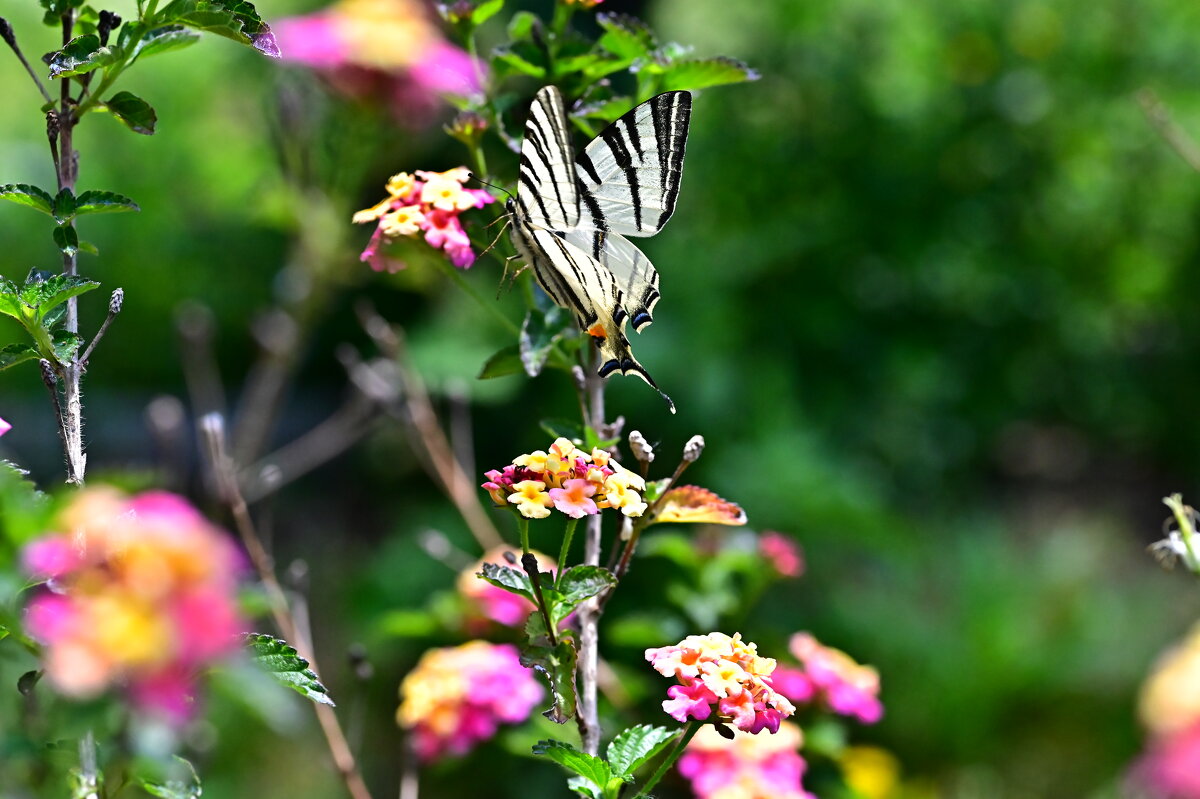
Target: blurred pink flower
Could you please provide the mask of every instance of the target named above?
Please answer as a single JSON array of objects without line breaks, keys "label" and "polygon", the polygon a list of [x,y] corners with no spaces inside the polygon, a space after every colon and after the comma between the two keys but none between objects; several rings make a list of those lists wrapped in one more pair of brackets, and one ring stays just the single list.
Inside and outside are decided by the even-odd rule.
[{"label": "blurred pink flower", "polygon": [[776,665],[775,660],[758,656],[756,644],[741,641],[740,632],[731,637],[717,631],[703,636],[690,635],[677,645],[645,650],[645,657],[661,675],[678,679],[681,684],[668,689],[669,699],[662,704],[664,711],[682,723],[690,717],[701,721],[707,718],[715,705],[718,722],[730,724],[746,732],[756,733],[766,729],[775,734],[783,718],[794,714],[795,708],[787,699],[772,688],[769,678]]},{"label": "blurred pink flower", "polygon": [[3,419],[0,419],[0,436],[2,436],[6,433],[10,431],[12,428],[11,424],[10,424]]},{"label": "blurred pink flower", "polygon": [[360,257],[376,271],[396,272],[405,267],[403,263],[388,256],[380,250],[387,243],[400,238],[415,238],[423,232],[426,244],[436,249],[442,249],[455,267],[469,268],[476,259],[470,240],[459,220],[459,215],[467,209],[480,208],[496,200],[487,192],[479,189],[466,189],[463,184],[470,178],[470,172],[463,166],[440,173],[419,171],[415,174],[399,173],[391,177],[385,185],[388,196],[374,206],[355,212],[352,221],[358,224],[377,222],[377,227]]},{"label": "blurred pink flower", "polygon": [[810,633],[796,633],[789,641],[789,650],[800,664],[800,669],[785,666],[776,669],[770,680],[775,689],[794,702],[822,702],[836,714],[857,718],[862,723],[873,724],[882,717],[883,707],[878,697],[880,686],[878,672],[872,667],[859,664],[843,652],[820,644]]},{"label": "blurred pink flower", "polygon": [[412,732],[415,751],[422,761],[427,762],[449,755],[463,755],[478,743],[493,736],[501,723],[520,723],[527,719],[544,693],[531,671],[521,665],[517,648],[509,644],[497,645],[482,641],[472,641],[462,646],[428,650],[400,685],[401,703],[397,713],[398,724]]},{"label": "blurred pink flower", "polygon": [[1153,797],[1164,799],[1200,799],[1200,723],[1189,728],[1152,739],[1151,743],[1134,768],[1133,775],[1135,781]]},{"label": "blurred pink flower", "polygon": [[801,729],[792,723],[783,723],[774,736],[759,736],[738,730],[731,741],[723,737],[710,727],[703,728],[692,740],[676,766],[680,774],[689,780],[698,799],[815,799],[802,787],[801,780],[807,765],[799,753],[802,742]]},{"label": "blurred pink flower", "polygon": [[764,531],[759,538],[759,552],[772,566],[780,576],[792,578],[798,577],[803,573],[804,567],[803,555],[798,545],[790,538],[778,532],[772,531]]},{"label": "blurred pink flower", "polygon": [[479,75],[483,69],[468,54],[447,42],[427,13],[425,5],[415,0],[342,0],[314,14],[283,19],[272,25],[284,58],[316,69],[337,91],[357,99],[372,99],[387,104],[400,122],[418,128],[431,122],[440,106],[439,94],[473,95],[480,91]]},{"label": "blurred pink flower", "polygon": [[48,579],[44,590],[33,597],[26,609],[25,624],[30,635],[45,644],[43,668],[52,685],[67,696],[92,697],[112,686],[124,686],[136,706],[176,724],[186,720],[191,712],[194,675],[210,662],[239,648],[238,633],[246,629],[236,612],[235,594],[243,560],[231,540],[181,497],[163,492],[148,492],[130,498],[111,488],[89,488],[77,494],[56,520],[60,530],[29,543],[21,554],[24,567],[32,576]]},{"label": "blurred pink flower", "polygon": [[[525,598],[495,586],[478,576],[484,564],[509,565],[504,556],[505,552],[511,551],[511,547],[501,546],[490,550],[477,562],[460,573],[457,582],[458,590],[469,606],[469,615],[475,617],[481,616],[503,625],[512,627],[523,625],[535,606]],[[540,571],[553,572],[558,568],[555,560],[535,550],[529,550],[536,557]]]}]

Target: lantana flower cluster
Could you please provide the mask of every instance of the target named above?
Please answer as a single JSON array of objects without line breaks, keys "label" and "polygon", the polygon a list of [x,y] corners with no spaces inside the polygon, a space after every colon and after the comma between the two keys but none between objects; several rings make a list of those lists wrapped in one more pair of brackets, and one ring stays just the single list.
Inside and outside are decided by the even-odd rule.
[{"label": "lantana flower cluster", "polygon": [[521,665],[518,651],[514,645],[472,641],[460,646],[428,650],[400,685],[401,702],[397,715],[398,724],[412,732],[415,752],[424,763],[449,755],[464,755],[478,743],[493,737],[501,723],[521,723],[529,717],[534,707],[543,698],[543,690],[531,671]]},{"label": "lantana flower cluster", "polygon": [[883,707],[878,697],[880,686],[879,674],[874,668],[859,664],[844,652],[821,644],[810,634],[802,632],[792,636],[789,642],[789,651],[800,664],[800,669],[781,664],[772,676],[771,681],[775,689],[797,703],[820,702],[837,714],[855,718],[864,723],[875,723],[882,717]]},{"label": "lantana flower cluster", "polygon": [[783,722],[776,735],[760,736],[734,730],[732,740],[725,738],[712,727],[703,727],[689,743],[677,766],[679,773],[689,780],[697,799],[816,799],[800,784],[807,764],[799,752],[802,742],[801,729],[793,723]]},{"label": "lantana flower cluster", "polygon": [[757,733],[764,729],[776,733],[782,720],[795,712],[795,708],[787,698],[774,690],[769,679],[776,666],[775,659],[759,657],[755,644],[742,641],[740,633],[730,636],[717,631],[706,635],[690,635],[677,645],[645,650],[645,657],[661,675],[678,679],[681,684],[668,689],[669,700],[662,702],[663,710],[682,723],[691,718],[704,722],[716,711],[717,719],[749,733]]},{"label": "lantana flower cluster", "polygon": [[1140,785],[1150,796],[1177,799],[1200,799],[1200,626],[1196,626],[1184,641],[1161,657],[1141,690],[1138,715],[1151,736],[1147,748],[1135,770],[1135,776]]},{"label": "lantana flower cluster", "polygon": [[43,667],[47,678],[59,692],[78,698],[94,697],[112,686],[125,686],[137,707],[177,724],[190,716],[194,678],[202,667],[240,647],[238,633],[245,630],[235,605],[236,582],[244,563],[232,540],[181,497],[165,492],[148,492],[130,498],[110,488],[90,488],[80,492],[57,518],[59,531],[31,542],[23,552],[24,566],[31,576],[48,581],[27,607],[25,621],[30,636],[44,644]]},{"label": "lantana flower cluster", "polygon": [[485,190],[464,188],[465,182],[470,179],[470,171],[462,166],[443,172],[417,171],[416,175],[402,172],[391,177],[386,184],[388,196],[372,207],[356,212],[352,220],[359,224],[377,222],[376,230],[359,258],[377,271],[395,272],[404,268],[403,262],[387,256],[381,251],[385,245],[399,238],[417,238],[420,234],[431,247],[443,250],[454,266],[467,269],[477,260],[470,241],[459,219],[460,213],[471,208],[480,208],[496,200]]},{"label": "lantana flower cluster", "polygon": [[6,422],[4,419],[0,418],[0,436],[2,436],[6,433],[10,431],[12,427],[10,423]]},{"label": "lantana flower cluster", "polygon": [[[458,589],[468,605],[470,615],[484,617],[502,625],[513,627],[522,625],[535,608],[534,604],[524,597],[507,591],[488,582],[479,576],[485,562],[501,566],[509,565],[504,556],[511,549],[505,545],[489,550],[478,562],[461,572],[457,580]],[[558,567],[555,560],[535,550],[529,550],[536,559],[541,571],[556,572]]]},{"label": "lantana flower cluster", "polygon": [[636,517],[645,512],[647,505],[642,499],[645,483],[642,477],[622,467],[606,450],[595,448],[589,453],[577,448],[569,439],[559,437],[547,451],[538,451],[520,456],[502,470],[493,470],[486,473],[488,480],[482,486],[492,497],[497,506],[514,505],[522,516],[533,519],[548,517],[553,509],[575,519],[594,514],[605,508],[618,508],[625,516]]}]

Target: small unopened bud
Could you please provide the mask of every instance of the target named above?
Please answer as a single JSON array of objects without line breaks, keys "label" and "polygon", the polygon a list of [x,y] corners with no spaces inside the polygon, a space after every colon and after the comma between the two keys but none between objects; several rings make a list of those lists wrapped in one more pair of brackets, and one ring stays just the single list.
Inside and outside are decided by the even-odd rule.
[{"label": "small unopened bud", "polygon": [[110,298],[108,309],[109,314],[114,315],[114,316],[120,313],[122,309],[124,297],[124,293],[123,288],[116,288],[113,292]]},{"label": "small unopened bud", "polygon": [[456,139],[469,144],[476,141],[489,127],[488,120],[475,112],[463,111],[458,114],[450,124],[444,127],[447,133]]},{"label": "small unopened bud", "polygon": [[640,431],[635,430],[630,433],[628,441],[630,448],[636,460],[645,464],[649,464],[653,462],[655,455],[652,447],[646,440]]},{"label": "small unopened bud", "polygon": [[15,35],[11,25],[5,18],[0,17],[0,38],[11,48],[16,49]]},{"label": "small unopened bud", "polygon": [[44,383],[49,386],[54,386],[57,382],[57,376],[53,366],[47,359],[40,359],[39,363]]},{"label": "small unopened bud", "polygon": [[108,44],[109,33],[120,25],[121,19],[118,15],[110,11],[100,10],[97,26],[97,34],[102,46]]},{"label": "small unopened bud", "polygon": [[685,444],[683,455],[683,460],[688,463],[695,462],[699,458],[703,451],[705,446],[705,441],[702,435],[695,435]]}]

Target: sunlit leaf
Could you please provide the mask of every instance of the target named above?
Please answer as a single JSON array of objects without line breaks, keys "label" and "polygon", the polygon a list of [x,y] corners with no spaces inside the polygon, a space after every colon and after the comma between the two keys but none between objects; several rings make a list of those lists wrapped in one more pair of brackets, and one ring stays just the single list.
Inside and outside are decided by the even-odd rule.
[{"label": "sunlit leaf", "polygon": [[33,208],[49,215],[53,215],[53,209],[54,199],[49,193],[38,187],[26,184],[5,184],[0,186],[0,199]]},{"label": "sunlit leaf", "polygon": [[659,753],[673,740],[678,736],[680,730],[643,724],[632,727],[618,734],[607,747],[606,753],[608,762],[615,776],[630,778],[636,770]]},{"label": "sunlit leaf", "polygon": [[664,91],[677,90],[696,90],[714,86],[758,80],[760,76],[757,72],[738,60],[725,57],[678,61],[665,68],[660,75],[660,86]]},{"label": "sunlit leaf", "polygon": [[705,523],[737,526],[746,524],[746,516],[741,507],[734,503],[723,499],[709,490],[696,486],[677,486],[666,493],[654,518],[654,523],[674,522],[683,523]]},{"label": "sunlit leaf", "polygon": [[61,50],[54,54],[48,64],[50,78],[64,78],[83,74],[115,62],[119,56],[112,48],[103,45],[95,34],[84,34],[71,39]]},{"label": "sunlit leaf", "polygon": [[106,191],[87,191],[75,198],[75,217],[90,214],[135,211],[140,211],[140,207],[131,199],[122,195]]},{"label": "sunlit leaf", "polygon": [[[614,776],[608,764],[601,758],[584,753],[567,743],[551,739],[539,741],[532,749],[535,754],[542,755],[565,767],[570,771],[595,785],[602,793],[607,792],[609,784],[614,780]],[[618,777],[617,784],[622,781]]]},{"label": "sunlit leaf", "polygon": [[333,706],[333,701],[315,673],[310,669],[308,661],[297,653],[296,649],[284,641],[265,634],[249,633],[245,636],[246,646],[253,662],[282,684],[316,702]]},{"label": "sunlit leaf", "polygon": [[180,25],[168,25],[156,28],[145,33],[134,50],[134,58],[142,58],[187,47],[198,41],[201,36]]}]

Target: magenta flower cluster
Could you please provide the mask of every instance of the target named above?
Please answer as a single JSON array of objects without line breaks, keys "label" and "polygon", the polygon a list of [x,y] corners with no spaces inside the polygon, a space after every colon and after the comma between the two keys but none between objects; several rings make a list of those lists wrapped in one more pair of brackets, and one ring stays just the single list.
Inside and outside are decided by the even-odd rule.
[{"label": "magenta flower cluster", "polygon": [[861,665],[839,650],[824,646],[809,633],[795,633],[789,643],[789,650],[799,663],[800,668],[781,665],[772,675],[770,680],[775,689],[797,703],[821,703],[838,715],[855,718],[864,723],[875,723],[882,717],[883,707],[878,697],[880,686],[878,673],[873,667]]}]

